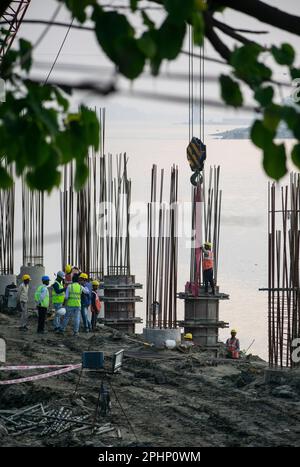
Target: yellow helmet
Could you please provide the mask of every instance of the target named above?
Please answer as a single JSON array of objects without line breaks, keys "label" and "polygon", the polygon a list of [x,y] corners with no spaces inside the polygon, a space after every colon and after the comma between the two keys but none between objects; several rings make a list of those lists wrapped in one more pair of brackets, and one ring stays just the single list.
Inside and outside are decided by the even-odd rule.
[{"label": "yellow helmet", "polygon": [[98,287],[100,285],[98,281],[97,280],[93,280],[92,283],[93,286],[97,286]]},{"label": "yellow helmet", "polygon": [[22,277],[23,282],[24,281],[27,280],[31,280],[31,278],[29,274],[24,274]]},{"label": "yellow helmet", "polygon": [[204,246],[207,246],[211,248],[212,247],[212,243],[207,241],[204,243]]},{"label": "yellow helmet", "polygon": [[85,273],[81,273],[79,276],[79,278],[87,280],[88,279],[88,275]]},{"label": "yellow helmet", "polygon": [[237,332],[234,328],[233,330],[232,328],[231,333],[237,334]]},{"label": "yellow helmet", "polygon": [[184,335],[184,339],[191,340],[193,339],[192,333],[188,333]]},{"label": "yellow helmet", "polygon": [[72,269],[72,266],[69,264],[68,263],[65,267],[65,271],[67,274],[71,273]]}]

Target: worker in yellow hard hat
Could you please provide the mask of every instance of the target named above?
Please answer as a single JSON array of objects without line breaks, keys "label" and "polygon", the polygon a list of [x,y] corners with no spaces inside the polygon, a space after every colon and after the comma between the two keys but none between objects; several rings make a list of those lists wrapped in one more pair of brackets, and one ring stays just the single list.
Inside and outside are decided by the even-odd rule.
[{"label": "worker in yellow hard hat", "polygon": [[29,283],[31,280],[31,278],[29,274],[24,274],[22,277],[22,281],[18,289],[17,296],[17,308],[21,311],[20,326],[20,330],[26,331],[28,328],[27,324],[28,322],[28,301]]},{"label": "worker in yellow hard hat", "polygon": [[79,275],[79,282],[80,284],[84,289],[81,295],[81,314],[84,331],[88,333],[92,330],[91,321],[89,318],[89,309],[91,304],[92,292],[92,285],[90,281],[88,279],[88,274],[81,272]]},{"label": "worker in yellow hard hat", "polygon": [[96,329],[97,318],[100,312],[101,306],[100,297],[99,299],[98,290],[100,285],[99,281],[93,279],[92,283],[91,304],[91,323],[92,331],[95,331]]},{"label": "worker in yellow hard hat", "polygon": [[184,352],[189,352],[194,345],[193,341],[193,337],[192,333],[191,333],[187,332],[189,333],[184,334],[183,339],[178,349]]},{"label": "worker in yellow hard hat", "polygon": [[231,332],[231,338],[228,338],[226,342],[227,358],[229,358],[238,359],[240,356],[240,346],[239,339],[236,338],[237,331],[234,329],[232,329]]},{"label": "worker in yellow hard hat", "polygon": [[210,283],[213,296],[215,293],[215,287],[213,275],[214,261],[212,249],[212,245],[210,242],[206,241],[203,246],[202,249],[202,254],[203,274],[203,278],[205,290],[206,295],[208,292],[208,283]]}]

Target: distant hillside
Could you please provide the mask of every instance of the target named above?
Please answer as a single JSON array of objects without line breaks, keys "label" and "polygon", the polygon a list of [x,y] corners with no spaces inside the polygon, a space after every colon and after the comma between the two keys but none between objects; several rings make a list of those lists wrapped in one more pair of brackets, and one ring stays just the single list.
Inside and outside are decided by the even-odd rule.
[{"label": "distant hillside", "polygon": [[[214,136],[216,140],[217,139],[250,139],[250,127],[245,127],[241,128],[237,128],[221,132],[219,132],[211,134],[211,136]],[[292,134],[288,128],[282,125],[278,129],[276,137],[279,139],[292,139],[293,135]]]}]

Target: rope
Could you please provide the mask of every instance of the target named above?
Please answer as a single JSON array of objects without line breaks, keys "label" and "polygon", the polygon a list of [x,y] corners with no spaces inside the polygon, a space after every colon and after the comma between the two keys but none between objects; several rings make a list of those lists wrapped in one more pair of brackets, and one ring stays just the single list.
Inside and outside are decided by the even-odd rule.
[{"label": "rope", "polygon": [[67,30],[61,45],[59,49],[52,65],[46,78],[44,82],[44,85],[46,85],[51,74],[59,57],[59,56],[67,38],[69,33],[71,29],[73,24],[74,18],[72,18],[71,22]]}]

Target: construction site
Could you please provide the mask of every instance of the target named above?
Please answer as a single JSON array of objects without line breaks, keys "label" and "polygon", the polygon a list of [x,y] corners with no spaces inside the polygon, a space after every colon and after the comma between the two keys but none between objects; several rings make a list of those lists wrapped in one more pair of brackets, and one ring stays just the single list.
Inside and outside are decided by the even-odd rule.
[{"label": "construction site", "polygon": [[[126,135],[130,124],[119,127],[113,104],[87,100],[89,108],[93,108],[99,122],[99,149],[90,148],[86,154],[87,178],[82,188],[77,187],[78,172],[77,161],[70,159],[62,166],[60,183],[51,194],[28,187],[28,167],[18,179],[7,157],[1,155],[1,162],[13,179],[12,187],[0,189],[0,447],[94,447],[98,448],[203,447],[300,447],[300,174],[294,167],[278,183],[262,175],[255,178],[259,161],[253,160],[249,141],[237,144],[212,140],[206,120],[206,53],[203,45],[194,51],[192,26],[187,27],[188,98],[188,122],[184,124],[185,137],[181,137],[180,116],[172,133],[164,135],[151,146],[150,130],[145,122],[147,137]],[[9,32],[0,44],[0,65],[27,21],[32,21],[34,0],[10,2],[0,22],[8,24]],[[239,150],[248,156],[244,168],[232,169],[234,157],[239,157]],[[162,158],[158,149],[164,145],[165,151]],[[55,69],[57,55],[49,74]]]}]

